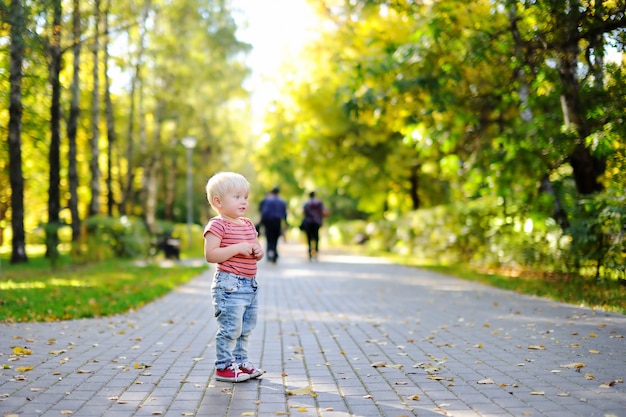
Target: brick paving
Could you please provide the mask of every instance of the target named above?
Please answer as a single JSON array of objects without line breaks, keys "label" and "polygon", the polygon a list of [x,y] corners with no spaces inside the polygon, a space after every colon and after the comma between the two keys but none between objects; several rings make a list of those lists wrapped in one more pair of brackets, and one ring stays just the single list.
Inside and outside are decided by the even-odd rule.
[{"label": "brick paving", "polygon": [[[386,263],[373,258],[327,253],[316,263],[308,263],[303,245],[281,243],[281,257],[277,265],[261,262],[259,272],[261,307],[259,322],[250,342],[251,361],[268,372],[262,378],[237,384],[214,381],[215,324],[210,303],[211,268],[186,285],[135,312],[115,317],[52,323],[0,324],[0,372],[0,410],[4,415],[26,417],[73,415],[119,417],[164,415],[213,417],[260,416],[372,417],[429,416],[473,417],[477,416],[626,417],[626,317],[520,295],[432,273]],[[31,349],[31,355],[14,356],[14,346]]]}]

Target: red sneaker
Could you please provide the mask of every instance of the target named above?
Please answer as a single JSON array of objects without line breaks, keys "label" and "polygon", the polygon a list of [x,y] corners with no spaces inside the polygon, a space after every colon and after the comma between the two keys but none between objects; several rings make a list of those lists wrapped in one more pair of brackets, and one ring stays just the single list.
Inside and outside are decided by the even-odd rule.
[{"label": "red sneaker", "polygon": [[232,363],[230,366],[222,370],[216,370],[215,374],[215,378],[217,381],[230,382],[236,383],[245,381],[251,378],[249,374],[240,369],[236,363]]},{"label": "red sneaker", "polygon": [[248,362],[244,362],[244,363],[239,365],[239,367],[240,371],[248,375],[249,375],[250,379],[253,379],[258,377],[262,375],[265,371],[261,369],[255,367],[252,363]]}]

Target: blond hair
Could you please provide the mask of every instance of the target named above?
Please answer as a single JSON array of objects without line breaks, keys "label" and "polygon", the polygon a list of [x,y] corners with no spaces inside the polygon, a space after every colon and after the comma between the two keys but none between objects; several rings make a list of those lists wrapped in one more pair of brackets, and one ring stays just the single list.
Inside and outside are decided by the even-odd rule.
[{"label": "blond hair", "polygon": [[214,209],[216,209],[213,205],[213,200],[215,196],[222,198],[229,192],[234,191],[241,191],[248,193],[250,189],[250,185],[246,178],[240,174],[233,172],[220,172],[213,175],[208,181],[206,187],[206,193],[208,201]]}]

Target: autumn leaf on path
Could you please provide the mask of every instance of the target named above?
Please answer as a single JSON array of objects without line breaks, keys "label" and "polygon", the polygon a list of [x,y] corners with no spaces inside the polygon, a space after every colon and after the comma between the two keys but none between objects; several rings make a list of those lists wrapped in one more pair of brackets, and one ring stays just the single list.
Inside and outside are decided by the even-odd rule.
[{"label": "autumn leaf on path", "polygon": [[487,378],[477,381],[478,384],[494,384],[494,381],[490,378]]},{"label": "autumn leaf on path", "polygon": [[287,390],[287,394],[292,396],[299,395],[312,395],[310,396],[315,397],[318,395],[312,391],[312,387],[311,386],[307,386],[302,388],[294,390]]},{"label": "autumn leaf on path", "polygon": [[134,365],[134,369],[145,369],[151,367],[151,365],[149,365],[142,363],[135,363]]},{"label": "autumn leaf on path", "polygon": [[19,356],[31,355],[32,354],[32,350],[28,348],[23,348],[19,346],[16,346],[12,348],[13,354]]},{"label": "autumn leaf on path", "polygon": [[386,367],[387,365],[388,364],[384,361],[379,361],[371,364],[371,366],[375,368],[382,367]]},{"label": "autumn leaf on path", "polygon": [[580,363],[572,363],[561,365],[560,364],[560,368],[578,369],[584,367],[585,365],[586,364],[582,363],[578,362]]}]

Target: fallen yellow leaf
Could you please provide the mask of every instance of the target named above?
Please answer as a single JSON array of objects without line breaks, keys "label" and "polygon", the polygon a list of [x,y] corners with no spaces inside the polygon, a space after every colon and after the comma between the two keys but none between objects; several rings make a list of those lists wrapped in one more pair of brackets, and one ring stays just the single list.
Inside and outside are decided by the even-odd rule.
[{"label": "fallen yellow leaf", "polygon": [[569,364],[560,365],[561,368],[563,368],[578,369],[583,367],[586,365],[583,363],[571,363]]},{"label": "fallen yellow leaf", "polygon": [[32,354],[32,350],[28,348],[23,348],[19,346],[16,346],[12,349],[14,354],[20,356],[30,355]]},{"label": "fallen yellow leaf", "polygon": [[289,395],[306,395],[311,394],[311,390],[312,390],[311,386],[307,386],[302,388],[294,390],[288,390],[287,393]]},{"label": "fallen yellow leaf", "polygon": [[30,371],[34,369],[34,367],[32,366],[20,366],[16,368],[15,367],[15,371],[20,373]]}]

